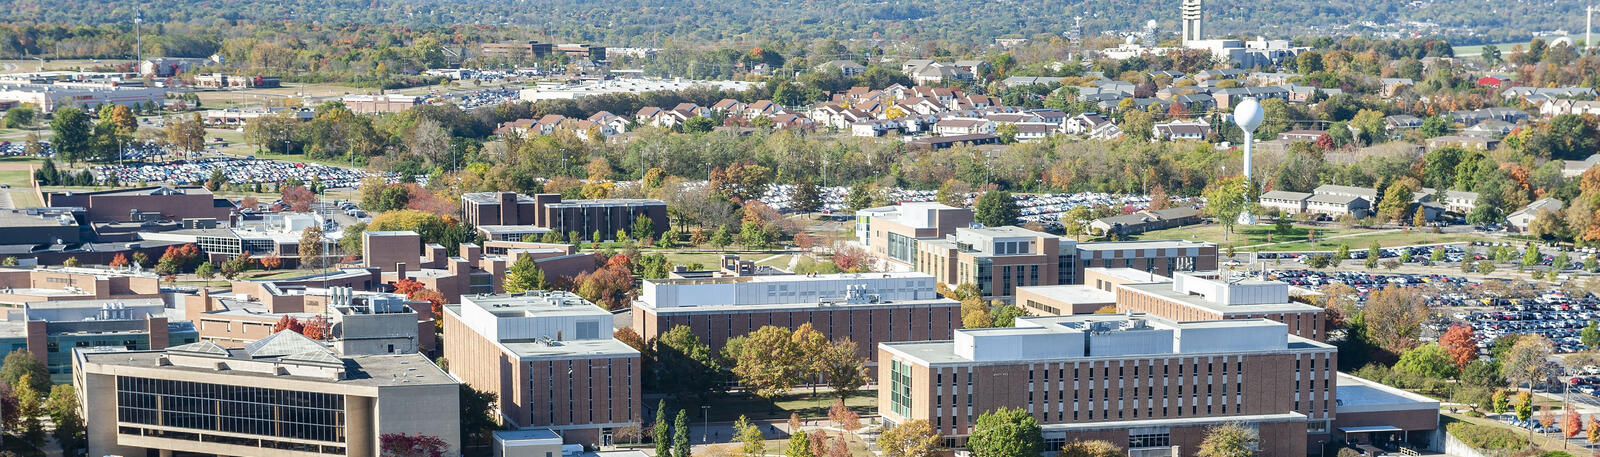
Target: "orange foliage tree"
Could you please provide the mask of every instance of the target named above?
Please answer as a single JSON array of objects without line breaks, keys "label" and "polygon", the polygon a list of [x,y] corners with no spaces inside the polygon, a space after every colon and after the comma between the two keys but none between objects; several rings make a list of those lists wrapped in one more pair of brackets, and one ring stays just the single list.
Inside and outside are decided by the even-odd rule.
[{"label": "orange foliage tree", "polygon": [[1453,325],[1440,339],[1440,343],[1451,356],[1452,360],[1459,369],[1464,369],[1467,365],[1477,358],[1477,352],[1476,339],[1473,331],[1469,326],[1459,325]]},{"label": "orange foliage tree", "polygon": [[276,269],[282,266],[282,259],[275,255],[270,255],[260,259],[260,263],[264,269]]},{"label": "orange foliage tree", "polygon": [[114,268],[120,268],[129,265],[129,261],[125,255],[119,252],[108,265]]},{"label": "orange foliage tree", "polygon": [[632,276],[632,260],[626,255],[619,254],[609,258],[603,267],[592,272],[580,274],[574,280],[576,293],[585,298],[608,309],[618,309],[626,304],[635,291]]},{"label": "orange foliage tree", "polygon": [[281,317],[279,321],[273,327],[272,333],[275,333],[286,330],[304,334],[304,324],[297,319],[291,316],[286,315]]},{"label": "orange foliage tree", "polygon": [[314,340],[327,340],[331,338],[331,325],[327,319],[322,316],[318,315],[310,318],[304,322],[302,331],[300,333],[305,336]]}]

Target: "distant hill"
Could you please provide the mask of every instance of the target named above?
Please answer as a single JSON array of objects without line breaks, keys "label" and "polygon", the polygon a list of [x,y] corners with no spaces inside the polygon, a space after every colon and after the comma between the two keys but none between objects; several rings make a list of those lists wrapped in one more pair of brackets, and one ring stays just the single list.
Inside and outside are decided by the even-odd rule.
[{"label": "distant hill", "polygon": [[[995,38],[1061,34],[1072,29],[1074,16],[1083,16],[1084,33],[1139,30],[1148,19],[1160,22],[1167,38],[1176,37],[1178,0],[959,1],[907,0],[885,1],[845,0],[175,0],[8,0],[5,21],[62,24],[129,23],[136,7],[142,8],[148,22],[187,22],[193,25],[214,26],[220,21],[265,22],[287,20],[337,25],[380,24],[421,27],[456,24],[509,25],[552,31],[553,36],[614,46],[650,46],[670,42],[745,42],[825,38],[848,39],[877,38],[892,41],[944,40],[955,43],[988,44]],[[1583,3],[1577,0],[1505,2],[1474,0],[1284,0],[1232,1],[1207,1],[1207,35],[1237,34],[1251,36],[1345,35],[1395,30],[1387,27],[1376,30],[1350,24],[1424,21],[1439,24],[1440,29],[1404,28],[1426,36],[1444,36],[1459,44],[1525,41],[1531,32],[1562,28],[1581,34]]]}]

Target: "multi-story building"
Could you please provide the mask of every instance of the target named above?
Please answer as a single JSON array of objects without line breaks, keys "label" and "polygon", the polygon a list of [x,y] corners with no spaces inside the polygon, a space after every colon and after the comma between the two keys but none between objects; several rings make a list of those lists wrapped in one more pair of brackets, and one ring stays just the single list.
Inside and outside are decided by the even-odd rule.
[{"label": "multi-story building", "polygon": [[80,349],[72,353],[73,379],[87,428],[88,455],[222,455],[300,457],[378,457],[384,434],[430,435],[446,443],[446,455],[460,454],[459,384],[421,354],[342,355],[293,331],[283,331],[240,348],[229,349],[204,341],[156,351],[108,351]]},{"label": "multi-story building", "polygon": [[1135,241],[1082,243],[1077,245],[1077,277],[1081,278],[1083,269],[1094,267],[1115,268],[1129,268],[1161,275],[1170,275],[1175,272],[1192,271],[1211,271],[1217,268],[1217,246],[1212,243],[1181,240],[1157,240],[1153,241]]},{"label": "multi-story building", "polygon": [[382,95],[346,95],[340,99],[351,112],[362,114],[381,114],[402,112],[425,103],[424,97],[388,94]]},{"label": "multi-story building", "polygon": [[915,269],[933,275],[938,282],[949,285],[974,284],[984,296],[1006,297],[1015,295],[1016,287],[1078,283],[1075,242],[1045,233],[1012,226],[978,228],[958,228],[944,239],[917,239]]},{"label": "multi-story building", "polygon": [[0,210],[0,240],[0,244],[9,245],[63,245],[80,243],[84,239],[83,232],[86,227],[81,220],[85,211],[81,208],[29,208]]},{"label": "multi-story building", "polygon": [[8,353],[23,349],[47,366],[53,383],[71,382],[71,352],[75,348],[115,347],[131,350],[164,349],[170,344],[183,344],[197,341],[198,336],[194,326],[187,321],[169,321],[163,301],[158,298],[129,299],[82,299],[30,302],[17,309],[8,310],[5,321],[0,322],[0,349]]},{"label": "multi-story building", "polygon": [[1118,312],[1146,313],[1177,321],[1205,321],[1229,319],[1250,319],[1263,318],[1285,323],[1292,335],[1316,341],[1326,341],[1325,315],[1322,308],[1308,304],[1290,301],[1287,283],[1276,281],[1221,279],[1217,273],[1181,273],[1174,273],[1170,281],[1163,278],[1161,282],[1121,284],[1114,288]]},{"label": "multi-story building", "polygon": [[476,389],[497,394],[497,412],[502,423],[510,428],[527,429],[548,428],[561,435],[568,444],[608,445],[614,429],[641,424],[641,353],[613,337],[613,314],[572,293],[556,291],[519,294],[462,296],[460,305],[447,305],[444,318],[445,354],[450,373]]},{"label": "multi-story building", "polygon": [[899,205],[865,209],[857,211],[855,232],[859,240],[875,257],[907,266],[917,263],[917,239],[940,238],[954,233],[957,228],[966,227],[973,223],[973,214],[971,209],[954,207],[934,202],[918,202]]},{"label": "multi-story building", "polygon": [[553,48],[552,44],[535,41],[503,41],[505,42],[487,43],[482,46],[480,56],[491,58],[524,59],[543,58],[549,55]]},{"label": "multi-story building", "polygon": [[1283,323],[1262,319],[1179,323],[1139,313],[1079,316],[1018,318],[1014,327],[956,330],[953,340],[879,344],[879,412],[889,425],[915,419],[927,421],[952,447],[964,444],[980,414],[1003,407],[1023,408],[1042,425],[1046,449],[1056,449],[1073,440],[1107,439],[1135,456],[1194,455],[1208,427],[1237,422],[1260,432],[1262,456],[1304,456],[1310,443],[1326,441],[1336,407],[1336,347],[1291,335]]},{"label": "multi-story building", "polygon": [[[619,229],[632,233],[634,221],[642,215],[652,221],[652,235],[669,229],[665,202],[653,199],[599,199],[562,201],[560,194],[541,194],[529,196],[512,192],[483,192],[462,194],[462,209],[465,222],[477,226],[530,226],[566,234],[575,232],[587,240],[597,232],[606,240],[614,238]],[[496,230],[509,230],[500,227]]]},{"label": "multi-story building", "polygon": [[162,299],[160,277],[152,272],[137,270],[65,267],[0,267],[0,304],[15,306],[27,303],[66,300],[113,299]]},{"label": "multi-story building", "polygon": [[77,191],[51,192],[43,194],[47,207],[81,207],[85,209],[87,222],[105,222],[160,219],[175,220],[198,218],[225,220],[237,209],[237,205],[225,198],[215,197],[210,191],[198,186],[185,186],[177,187],[160,186],[87,192]]},{"label": "multi-story building", "polygon": [[686,326],[714,350],[720,350],[728,340],[769,325],[795,329],[807,323],[831,340],[847,338],[857,343],[861,356],[870,361],[876,354],[873,348],[879,342],[934,340],[949,338],[953,329],[960,327],[960,302],[938,296],[934,277],[920,273],[871,273],[867,274],[782,275],[758,275],[646,280],[640,298],[633,303],[633,329],[646,339],[655,338],[677,326]]}]

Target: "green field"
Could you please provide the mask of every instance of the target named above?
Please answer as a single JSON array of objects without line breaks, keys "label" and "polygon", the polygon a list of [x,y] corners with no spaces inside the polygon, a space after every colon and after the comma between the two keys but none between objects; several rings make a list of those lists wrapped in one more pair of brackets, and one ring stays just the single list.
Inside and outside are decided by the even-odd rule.
[{"label": "green field", "polygon": [[[1453,56],[1462,57],[1477,56],[1481,55],[1484,45],[1474,45],[1470,46],[1452,46]],[[1512,47],[1520,45],[1525,49],[1530,41],[1526,41],[1505,43],[1498,43],[1494,44],[1500,51],[1503,57],[1507,56],[1511,53]],[[1583,37],[1580,33],[1579,35],[1569,35],[1575,46],[1582,46]],[[1547,43],[1555,39],[1554,37],[1544,37]]]},{"label": "green field", "polygon": [[[1201,225],[1148,232],[1135,237],[1141,240],[1169,240],[1176,239],[1211,242],[1224,246],[1232,245],[1241,251],[1298,251],[1335,250],[1342,244],[1347,244],[1353,249],[1365,249],[1376,240],[1380,246],[1386,247],[1487,240],[1484,236],[1474,233],[1433,233],[1428,230],[1415,230],[1393,229],[1383,230],[1296,226],[1286,235],[1277,234],[1274,225],[1236,226],[1233,233],[1225,237],[1222,226],[1217,224]],[[1308,241],[1314,230],[1316,241]]]},{"label": "green field", "polygon": [[1434,233],[1424,230],[1416,230],[1408,232],[1402,231],[1365,234],[1333,239],[1325,239],[1314,242],[1294,242],[1261,247],[1260,251],[1296,251],[1335,250],[1342,244],[1346,244],[1353,249],[1366,249],[1375,241],[1383,247],[1437,244],[1487,240],[1489,238],[1473,233]]},{"label": "green field", "polygon": [[1136,236],[1135,239],[1146,240],[1169,240],[1178,239],[1213,242],[1220,245],[1231,244],[1245,246],[1276,242],[1295,241],[1304,241],[1310,236],[1321,238],[1357,232],[1354,230],[1338,228],[1294,226],[1288,234],[1277,234],[1273,225],[1235,226],[1232,234],[1225,233],[1223,225],[1217,224],[1199,225],[1147,232]]},{"label": "green field", "polygon": [[10,196],[14,208],[26,208],[44,206],[33,189],[30,172],[26,170],[0,170],[0,184],[10,185],[10,189],[4,189]]},{"label": "green field", "polygon": [[[736,393],[718,396],[710,401],[709,420],[715,422],[732,421],[743,415],[752,420],[788,419],[791,412],[797,413],[803,418],[813,418],[826,417],[829,408],[836,398],[832,395],[825,392],[814,395],[807,393],[795,393],[780,395],[770,400],[742,393]],[[876,392],[872,390],[861,390],[845,399],[846,405],[862,416],[876,415]]]}]

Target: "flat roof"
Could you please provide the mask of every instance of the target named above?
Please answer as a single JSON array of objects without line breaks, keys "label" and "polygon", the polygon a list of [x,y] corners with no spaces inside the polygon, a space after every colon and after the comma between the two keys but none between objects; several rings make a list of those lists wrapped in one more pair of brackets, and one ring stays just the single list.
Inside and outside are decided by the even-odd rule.
[{"label": "flat roof", "polygon": [[465,295],[461,296],[462,306],[470,303],[474,306],[490,312],[498,317],[573,316],[610,315],[610,312],[575,294],[563,291],[536,291],[531,293],[515,294],[481,294]]},{"label": "flat roof", "polygon": [[960,302],[946,298],[935,298],[920,300],[881,301],[874,303],[862,303],[852,304],[841,301],[825,304],[814,302],[807,302],[772,304],[696,305],[692,306],[654,307],[641,300],[636,300],[635,304],[642,304],[659,315],[712,313],[717,314],[759,312],[769,312],[831,308],[922,308],[936,305],[958,307]]},{"label": "flat roof", "polygon": [[1116,267],[1112,268],[1102,267],[1091,267],[1085,269],[1085,272],[1094,272],[1120,279],[1133,283],[1147,283],[1170,282],[1171,278],[1146,271],[1125,267]]},{"label": "flat roof", "polygon": [[[880,343],[878,347],[902,354],[909,358],[933,365],[961,364],[966,365],[1014,365],[1030,363],[1028,361],[1014,360],[975,361],[956,355],[953,339],[941,341],[924,341]],[[1333,346],[1294,336],[1288,335],[1287,352],[1334,349]],[[1123,360],[1131,357],[1126,355],[1112,355],[1110,356],[1088,357],[1083,356],[1036,359],[1032,362],[1060,360],[1065,361]],[[1191,357],[1199,353],[1171,353],[1161,354],[1138,355],[1138,358],[1182,357]],[[1249,354],[1277,352],[1279,351],[1256,351]]]},{"label": "flat roof", "polygon": [[932,275],[919,272],[891,272],[875,273],[848,273],[801,275],[766,275],[708,278],[655,279],[646,280],[653,283],[662,285],[697,284],[726,284],[748,282],[788,282],[834,280],[857,279],[894,279],[898,278],[913,279],[933,279]]},{"label": "flat roof", "polygon": [[1147,241],[1125,241],[1080,243],[1076,244],[1079,250],[1125,250],[1148,249],[1186,248],[1215,247],[1215,243],[1184,240],[1151,240]]},{"label": "flat roof", "polygon": [[1045,432],[1076,431],[1089,430],[1122,429],[1140,427],[1166,427],[1193,426],[1236,422],[1247,423],[1280,422],[1297,422],[1306,421],[1307,417],[1303,414],[1291,412],[1290,413],[1232,416],[1212,416],[1129,420],[1102,422],[1090,422],[1045,424],[1040,427]]},{"label": "flat roof", "polygon": [[1135,291],[1195,307],[1207,309],[1226,315],[1273,313],[1322,312],[1321,308],[1311,305],[1294,302],[1271,304],[1233,305],[1219,304],[1208,300],[1201,296],[1181,293],[1172,290],[1172,283],[1168,282],[1150,283],[1127,284],[1119,286]]},{"label": "flat roof", "polygon": [[1339,413],[1387,412],[1419,410],[1429,410],[1437,413],[1441,404],[1436,400],[1342,372],[1337,376],[1336,400]]},{"label": "flat roof", "polygon": [[[281,375],[243,370],[220,370],[170,364],[162,364],[161,359],[168,354],[166,350],[154,351],[82,351],[85,362],[107,365],[201,373],[222,377],[243,377],[267,379],[280,379],[348,385],[378,387],[386,386],[453,385],[458,383],[438,368],[434,363],[419,353],[354,356],[338,356],[344,363],[345,379],[333,379],[307,376]],[[219,378],[216,382],[227,383],[226,379]],[[218,357],[219,362],[230,359]]]},{"label": "flat roof", "polygon": [[494,234],[499,233],[533,233],[550,232],[552,229],[531,225],[481,225],[476,228],[486,233]]},{"label": "flat roof", "polygon": [[1116,300],[1114,293],[1082,285],[1051,285],[1049,286],[1025,286],[1016,288],[1019,294],[1024,291],[1030,292],[1067,303],[1112,303]]}]

